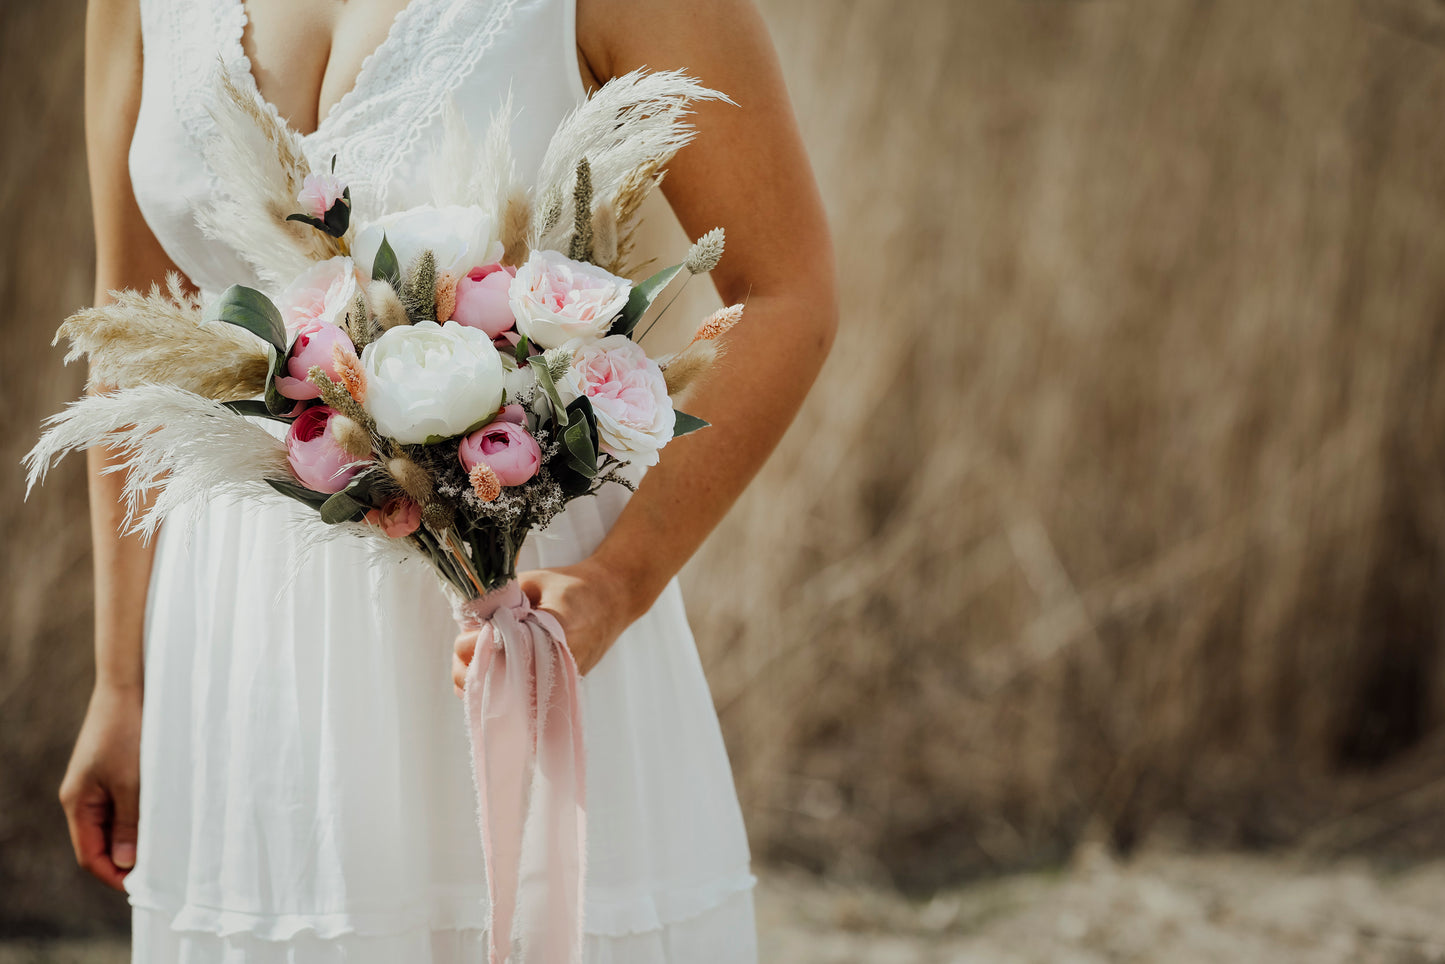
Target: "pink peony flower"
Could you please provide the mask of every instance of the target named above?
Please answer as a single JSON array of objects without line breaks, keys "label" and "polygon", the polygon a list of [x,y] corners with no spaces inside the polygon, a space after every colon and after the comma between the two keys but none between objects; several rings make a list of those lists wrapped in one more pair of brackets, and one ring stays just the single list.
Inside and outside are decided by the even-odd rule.
[{"label": "pink peony flower", "polygon": [[525,424],[526,417],[524,407],[517,403],[512,403],[502,408],[500,412],[496,415],[494,421],[502,421],[520,424]]},{"label": "pink peony flower", "polygon": [[573,358],[571,376],[576,378],[578,389],[590,399],[597,419],[600,448],[615,457],[648,466],[657,463],[657,451],[672,439],[675,417],[663,375],[656,363],[646,355],[643,349],[625,335],[612,335],[578,348]]},{"label": "pink peony flower", "polygon": [[311,173],[304,178],[302,190],[296,198],[304,213],[319,220],[324,220],[328,211],[342,199],[346,186],[338,177],[330,173]]},{"label": "pink peony flower", "polygon": [[281,295],[277,302],[288,330],[293,335],[302,329],[307,322],[318,321],[334,324],[340,323],[360,291],[359,277],[354,264],[350,258],[340,256],[317,263],[294,280]]},{"label": "pink peony flower", "polygon": [[312,366],[319,366],[335,381],[345,383],[343,374],[339,369],[337,347],[343,358],[356,359],[355,348],[347,334],[335,325],[315,320],[309,320],[303,324],[292,345],[286,365],[287,375],[276,375],[276,388],[282,396],[295,400],[308,400],[320,397],[320,389],[306,378]]},{"label": "pink peony flower", "polygon": [[341,491],[364,466],[355,462],[340,446],[329,431],[329,420],[337,411],[324,405],[316,405],[305,410],[291,425],[286,441],[288,460],[297,477],[303,484],[317,492],[331,494]]},{"label": "pink peony flower", "polygon": [[420,527],[422,516],[420,506],[414,501],[404,496],[398,496],[386,501],[380,509],[374,508],[367,512],[365,517],[366,521],[381,528],[384,534],[392,538],[401,538],[411,535]]},{"label": "pink peony flower", "polygon": [[455,307],[450,318],[464,325],[484,330],[494,339],[514,326],[515,320],[510,304],[509,295],[511,282],[516,273],[514,268],[493,264],[473,269],[457,283]]},{"label": "pink peony flower", "polygon": [[491,468],[502,486],[514,486],[523,484],[534,476],[540,466],[541,455],[538,443],[519,423],[497,419],[462,439],[459,448],[459,458],[464,468],[470,473],[475,466],[484,463]]}]

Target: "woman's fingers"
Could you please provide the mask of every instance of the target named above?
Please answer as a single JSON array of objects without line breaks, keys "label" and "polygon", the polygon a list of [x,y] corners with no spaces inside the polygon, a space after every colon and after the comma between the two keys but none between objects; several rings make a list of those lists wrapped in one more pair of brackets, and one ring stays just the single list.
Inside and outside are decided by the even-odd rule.
[{"label": "woman's fingers", "polygon": [[126,871],[116,866],[112,859],[108,839],[112,816],[112,808],[107,794],[99,786],[91,786],[82,791],[72,791],[67,788],[62,789],[61,798],[77,863],[104,883],[118,890],[123,889],[122,882]]},{"label": "woman's fingers", "polygon": [[456,696],[461,697],[464,692],[466,671],[474,656],[477,638],[477,631],[458,634],[455,641],[452,669],[452,674]]},{"label": "woman's fingers", "polygon": [[138,788],[117,786],[112,788],[113,815],[110,830],[110,858],[114,866],[123,871],[128,871],[134,867],[136,857],[138,818]]}]

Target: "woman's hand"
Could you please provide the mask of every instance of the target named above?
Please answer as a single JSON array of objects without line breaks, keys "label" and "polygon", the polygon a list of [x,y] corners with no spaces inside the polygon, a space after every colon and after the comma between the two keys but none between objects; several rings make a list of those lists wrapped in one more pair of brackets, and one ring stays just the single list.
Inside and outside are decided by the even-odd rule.
[{"label": "woman's hand", "polygon": [[[557,618],[565,633],[566,641],[581,674],[585,675],[597,664],[621,634],[639,616],[626,583],[609,568],[591,559],[570,566],[525,571],[519,574],[519,584],[534,608],[545,610]],[[454,689],[459,697],[463,694],[466,671],[475,653],[477,631],[461,633],[456,637],[453,664]]]},{"label": "woman's hand", "polygon": [[77,862],[103,882],[120,891],[123,880],[136,861],[139,785],[139,754],[142,700],[140,687],[97,683],[59,792]]}]

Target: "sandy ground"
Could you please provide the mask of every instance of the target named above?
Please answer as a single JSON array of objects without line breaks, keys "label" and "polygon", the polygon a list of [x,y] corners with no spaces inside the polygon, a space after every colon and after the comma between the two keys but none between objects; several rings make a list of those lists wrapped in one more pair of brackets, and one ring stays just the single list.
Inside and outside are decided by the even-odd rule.
[{"label": "sandy ground", "polygon": [[[777,871],[763,871],[757,901],[762,961],[792,964],[1034,964],[1093,964],[1099,962],[1326,964],[1423,964],[1445,961],[1445,861],[1393,872],[1359,863],[1313,866],[1279,858],[1153,854],[1122,865],[1097,852],[1085,852],[1071,867],[1056,873],[1012,876],[956,889],[921,903],[879,891],[839,886]],[[124,941],[0,942],[0,964],[124,964],[129,961]]]}]

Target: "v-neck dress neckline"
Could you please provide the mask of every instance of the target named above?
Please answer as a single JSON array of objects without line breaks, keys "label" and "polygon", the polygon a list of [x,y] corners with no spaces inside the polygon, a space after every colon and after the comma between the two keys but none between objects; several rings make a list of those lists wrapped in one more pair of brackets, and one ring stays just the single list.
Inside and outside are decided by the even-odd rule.
[{"label": "v-neck dress neckline", "polygon": [[[318,116],[317,128],[307,133],[296,131],[303,143],[324,142],[332,129],[354,104],[363,100],[368,83],[376,69],[375,64],[389,56],[404,28],[407,19],[418,15],[418,9],[424,7],[430,0],[410,0],[396,12],[382,40],[363,60],[350,86],[322,117]],[[244,0],[226,0],[234,4],[240,28],[229,38],[234,46],[232,54],[240,68],[238,74],[248,90],[255,93],[267,109],[283,119],[293,131],[295,127],[260,90],[253,64],[245,47],[245,34],[250,25],[249,11]]]}]

